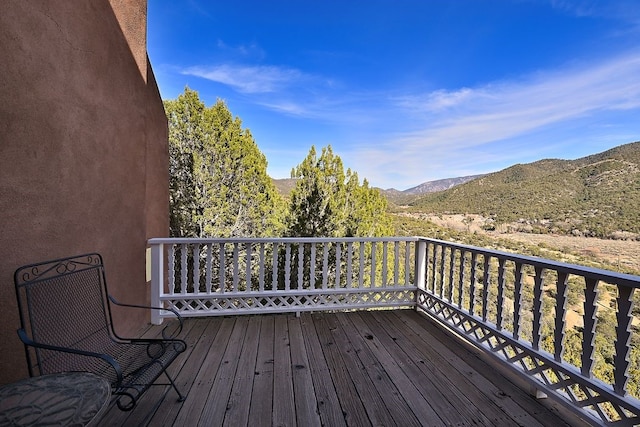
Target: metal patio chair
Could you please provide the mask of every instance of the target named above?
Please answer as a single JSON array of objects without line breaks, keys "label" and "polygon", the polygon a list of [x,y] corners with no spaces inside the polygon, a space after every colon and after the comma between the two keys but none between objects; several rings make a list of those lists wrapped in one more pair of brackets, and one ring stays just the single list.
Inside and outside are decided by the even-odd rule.
[{"label": "metal patio chair", "polygon": [[[24,266],[16,270],[14,277],[21,323],[18,334],[25,346],[29,375],[34,376],[69,371],[79,371],[90,372],[106,378],[111,384],[113,398],[121,410],[133,410],[138,399],[155,381],[164,372],[181,402],[185,399],[165,369],[187,348],[185,341],[168,336],[166,328],[175,326],[176,322],[172,322],[163,330],[162,339],[121,338],[113,328],[111,304],[135,309],[155,309],[150,307],[117,303],[108,293],[102,257],[97,252]],[[182,329],[182,320],[177,312],[172,310],[180,321],[173,335],[179,334]]]}]

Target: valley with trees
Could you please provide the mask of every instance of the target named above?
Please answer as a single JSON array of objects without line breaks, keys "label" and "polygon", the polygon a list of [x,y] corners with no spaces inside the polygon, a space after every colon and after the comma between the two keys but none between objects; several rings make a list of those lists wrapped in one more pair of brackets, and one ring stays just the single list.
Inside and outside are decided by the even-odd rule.
[{"label": "valley with trees", "polygon": [[[317,150],[312,145],[306,158],[292,170],[290,180],[272,180],[267,173],[267,159],[260,151],[251,133],[220,99],[209,108],[200,100],[197,92],[187,88],[177,99],[164,102],[169,125],[170,175],[170,232],[172,237],[343,237],[422,236],[633,274],[640,274],[640,141],[577,160],[542,160],[529,164],[515,165],[502,171],[475,177],[445,190],[422,194],[412,194],[372,188],[366,179],[360,180],[356,171],[345,169],[341,159],[329,146]],[[596,376],[610,383],[612,375],[615,300],[606,284],[599,293]],[[629,393],[640,398],[640,291],[635,290]],[[569,306],[573,328],[582,328],[582,283],[569,283]],[[580,360],[579,333],[568,333],[565,360]],[[545,311],[545,324],[552,324],[554,310]],[[554,296],[552,288],[544,298],[552,300]]]}]

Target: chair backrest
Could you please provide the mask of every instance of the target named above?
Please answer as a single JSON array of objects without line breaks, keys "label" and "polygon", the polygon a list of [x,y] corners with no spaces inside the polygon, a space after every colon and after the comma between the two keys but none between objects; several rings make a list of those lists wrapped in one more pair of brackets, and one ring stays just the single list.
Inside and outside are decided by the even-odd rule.
[{"label": "chair backrest", "polygon": [[[32,340],[42,344],[94,351],[99,352],[112,341],[112,331],[108,307],[103,262],[99,253],[88,254],[27,265],[16,270],[14,278],[21,321],[21,327]],[[77,358],[67,354],[30,347],[26,347],[30,375],[38,375],[73,370],[86,370],[86,358]]]}]

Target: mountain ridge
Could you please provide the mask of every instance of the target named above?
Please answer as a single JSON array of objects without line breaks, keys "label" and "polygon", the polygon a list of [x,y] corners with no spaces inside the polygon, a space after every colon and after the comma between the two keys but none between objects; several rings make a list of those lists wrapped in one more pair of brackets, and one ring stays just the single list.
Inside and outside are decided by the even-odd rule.
[{"label": "mountain ridge", "polygon": [[409,203],[411,210],[430,213],[467,214],[481,215],[487,219],[486,228],[502,226],[510,230],[543,233],[570,234],[580,236],[612,238],[638,238],[640,234],[640,211],[636,208],[640,203],[640,142],[634,142],[574,160],[545,159],[525,164],[517,164],[497,172],[491,173],[445,190],[420,196]]},{"label": "mountain ridge", "polygon": [[[640,177],[640,140],[573,160],[557,159],[543,159],[528,163],[519,163],[493,173],[429,181],[403,191],[392,189],[379,189],[389,202],[391,209],[403,209],[409,212],[437,215],[453,214],[460,215],[473,215],[477,218],[484,218],[482,227],[488,230],[499,229],[506,232],[548,233],[614,239],[640,239]],[[274,179],[276,186],[283,195],[287,196],[295,185],[295,179]]]}]

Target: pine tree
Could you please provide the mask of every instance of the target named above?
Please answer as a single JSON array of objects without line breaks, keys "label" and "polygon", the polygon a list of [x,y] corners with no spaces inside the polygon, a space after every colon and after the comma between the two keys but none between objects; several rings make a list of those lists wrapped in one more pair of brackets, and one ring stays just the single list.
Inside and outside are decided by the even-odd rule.
[{"label": "pine tree", "polygon": [[361,186],[357,174],[349,169],[345,173],[342,161],[339,156],[334,155],[331,146],[323,148],[319,158],[314,146],[300,165],[292,170],[291,177],[297,180],[296,187],[292,190],[290,200],[289,235],[303,237],[366,237],[390,235],[392,231],[391,222],[386,212],[386,199],[375,189],[370,188],[366,179]]},{"label": "pine tree", "polygon": [[248,129],[243,129],[241,119],[234,118],[224,102],[220,100],[208,109],[200,99],[197,92],[186,88],[177,100],[165,101],[164,105],[169,123],[170,167],[170,235],[177,237],[261,237],[281,235],[283,228],[284,204],[272,181],[266,173],[267,162]]}]

